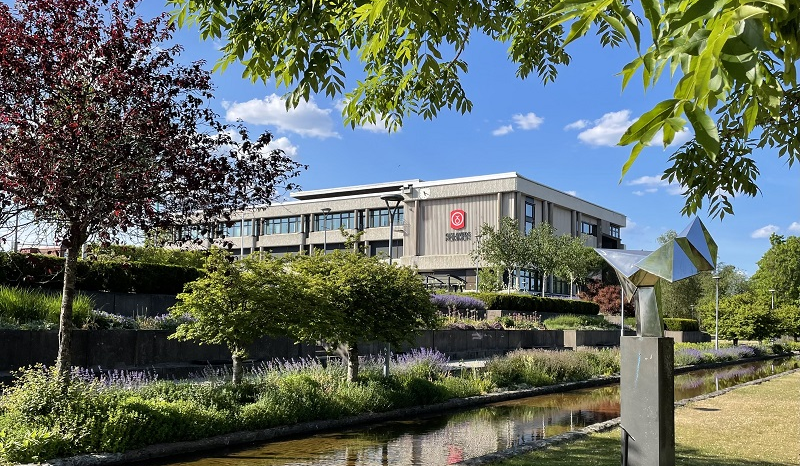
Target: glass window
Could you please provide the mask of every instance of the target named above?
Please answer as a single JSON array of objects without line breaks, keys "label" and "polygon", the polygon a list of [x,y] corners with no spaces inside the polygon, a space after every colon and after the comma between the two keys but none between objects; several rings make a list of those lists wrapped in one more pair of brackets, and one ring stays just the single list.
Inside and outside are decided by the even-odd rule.
[{"label": "glass window", "polygon": [[597,235],[596,228],[597,228],[596,224],[594,224],[587,222],[581,222],[580,229],[581,233],[584,234],[595,236]]},{"label": "glass window", "polygon": [[296,233],[300,231],[300,216],[291,216],[293,217],[271,218],[266,218],[261,220],[261,235],[283,234]]},{"label": "glass window", "polygon": [[225,237],[241,237],[241,226],[242,226],[240,221],[234,221],[233,223],[225,226],[224,233]]},{"label": "glass window", "polygon": [[[389,209],[374,209],[369,212],[369,228],[380,227],[389,227]],[[402,207],[399,207],[395,212],[395,217],[394,221],[395,225],[403,224],[404,220],[404,211]]]},{"label": "glass window", "polygon": [[530,198],[525,198],[525,217],[524,222],[525,230],[525,234],[528,234],[535,226],[535,205],[534,200]]},{"label": "glass window", "polygon": [[617,225],[611,224],[610,229],[610,236],[614,237],[615,238],[620,238],[620,227]]},{"label": "glass window", "polygon": [[519,289],[523,291],[534,292],[541,292],[541,279],[538,273],[534,271],[524,269],[519,271],[518,282]]},{"label": "glass window", "polygon": [[355,225],[355,216],[353,211],[341,212],[324,214],[315,214],[314,219],[314,231],[337,230],[341,227],[348,229],[354,229]]},{"label": "glass window", "polygon": [[253,220],[244,220],[243,222],[243,226],[242,230],[243,232],[243,236],[251,236],[253,231]]},{"label": "glass window", "polygon": [[552,294],[559,295],[570,295],[570,283],[557,277],[554,277],[553,282],[553,287]]}]

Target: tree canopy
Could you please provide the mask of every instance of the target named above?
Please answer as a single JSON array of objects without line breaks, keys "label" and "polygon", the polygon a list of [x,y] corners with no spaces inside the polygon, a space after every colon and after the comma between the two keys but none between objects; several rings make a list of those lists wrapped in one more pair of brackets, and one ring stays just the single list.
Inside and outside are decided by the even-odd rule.
[{"label": "tree canopy", "polygon": [[233,364],[232,379],[235,384],[241,380],[243,372],[242,363],[248,355],[248,347],[256,340],[265,335],[286,335],[292,323],[309,304],[300,276],[285,272],[285,261],[268,256],[251,255],[237,262],[223,249],[212,248],[205,263],[206,275],[186,285],[185,291],[177,296],[178,303],[169,310],[175,316],[189,315],[192,320],[179,326],[171,338],[196,341],[202,344],[225,344],[231,352]]},{"label": "tree canopy", "polygon": [[[708,0],[704,1],[644,0],[555,1],[465,0],[412,3],[381,0],[305,2],[275,0],[267,2],[199,0],[170,0],[178,24],[197,23],[203,37],[224,40],[219,69],[238,61],[245,66],[245,78],[271,80],[289,90],[288,106],[295,106],[313,93],[345,98],[344,121],[351,125],[382,122],[389,128],[398,128],[409,114],[433,118],[444,108],[470,112],[473,106],[460,80],[469,68],[463,54],[473,35],[480,34],[508,44],[508,58],[517,65],[517,77],[524,79],[534,72],[546,83],[556,79],[559,66],[571,62],[565,47],[594,28],[604,47],[631,43],[633,60],[621,70],[623,88],[641,70],[644,88],[653,86],[666,70],[676,76],[673,97],[658,103],[634,122],[619,143],[633,145],[629,159],[622,168],[623,177],[644,147],[661,131],[665,147],[689,123],[695,136],[673,154],[662,178],[684,186],[685,214],[694,214],[707,201],[712,216],[734,213],[731,199],[736,195],[756,196],[759,171],[751,152],[758,148],[774,147],[790,166],[800,158],[799,109],[795,62],[800,58],[800,9],[795,2],[783,0]],[[351,89],[346,89],[345,61],[361,63],[357,84]]]},{"label": "tree canopy", "polygon": [[168,45],[175,27],[164,16],[147,20],[136,15],[137,1],[71,0],[18,0],[13,8],[0,2],[0,127],[0,206],[15,205],[32,213],[37,221],[54,225],[67,253],[57,366],[61,374],[68,374],[71,318],[76,262],[80,247],[92,234],[107,242],[115,233],[134,227],[145,229],[170,223],[178,213],[209,218],[254,202],[268,203],[278,187],[285,185],[301,166],[279,151],[267,149],[272,136],[265,132],[252,141],[245,127],[226,127],[206,104],[213,97],[210,75],[199,62],[184,66],[176,62],[182,48]]},{"label": "tree canopy", "polygon": [[771,297],[770,289],[775,290],[775,301],[778,305],[785,303],[800,307],[800,237],[796,236],[783,237],[774,233],[770,238],[771,247],[758,262],[758,269],[752,278],[754,289],[764,300],[769,301]]},{"label": "tree canopy", "polygon": [[438,318],[436,308],[431,301],[430,295],[414,269],[390,264],[375,256],[369,257],[356,251],[337,250],[332,253],[296,257],[289,263],[291,271],[303,277],[307,293],[313,296],[313,304],[304,311],[302,319],[298,319],[288,328],[292,335],[303,341],[324,341],[332,346],[343,345],[346,349],[346,358],[348,362],[348,379],[355,380],[358,376],[358,343],[366,341],[380,341],[398,345],[407,340],[419,329],[433,326]]}]

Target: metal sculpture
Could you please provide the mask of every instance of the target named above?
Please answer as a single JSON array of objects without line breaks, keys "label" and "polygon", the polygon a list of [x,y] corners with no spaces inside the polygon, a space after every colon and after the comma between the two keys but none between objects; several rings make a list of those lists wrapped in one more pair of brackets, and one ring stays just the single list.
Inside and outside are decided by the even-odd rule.
[{"label": "metal sculpture", "polygon": [[674,239],[652,252],[603,249],[595,249],[614,269],[629,301],[635,299],[637,336],[621,338],[621,414],[623,466],[674,466],[674,408],[673,339],[664,337],[664,328],[660,305],[660,279],[674,282],[716,268],[717,246],[700,219],[695,219]]}]

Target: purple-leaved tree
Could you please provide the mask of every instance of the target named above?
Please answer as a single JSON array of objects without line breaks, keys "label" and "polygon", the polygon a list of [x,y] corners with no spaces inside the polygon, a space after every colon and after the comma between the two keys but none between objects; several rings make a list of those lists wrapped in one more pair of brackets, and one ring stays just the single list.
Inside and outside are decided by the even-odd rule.
[{"label": "purple-leaved tree", "polygon": [[278,188],[293,189],[289,181],[302,167],[280,151],[267,149],[272,136],[268,132],[251,139],[244,126],[227,127],[207,105],[213,96],[210,76],[201,62],[182,66],[176,60],[182,48],[169,44],[175,27],[163,16],[147,20],[136,15],[137,0],[111,2],[100,0],[18,0],[13,8],[0,2],[0,118],[0,202],[4,210],[16,205],[32,213],[38,221],[53,224],[66,250],[66,256],[56,369],[66,378],[70,367],[70,332],[77,257],[81,247],[92,234],[106,240],[131,228],[150,229],[169,225],[180,216],[211,220],[250,203],[269,203]]}]

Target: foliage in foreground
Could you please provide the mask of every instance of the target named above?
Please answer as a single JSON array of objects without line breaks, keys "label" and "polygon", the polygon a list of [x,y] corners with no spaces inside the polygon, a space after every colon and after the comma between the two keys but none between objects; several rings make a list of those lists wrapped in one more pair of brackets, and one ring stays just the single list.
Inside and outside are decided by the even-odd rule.
[{"label": "foliage in foreground", "polygon": [[202,379],[185,381],[161,381],[151,377],[97,377],[87,372],[73,372],[71,382],[65,385],[52,370],[40,366],[22,370],[16,383],[0,396],[0,463],[24,463],[91,452],[121,452],[150,444],[198,439],[234,431],[261,429],[319,419],[334,419],[366,412],[379,412],[399,408],[440,402],[455,397],[466,397],[484,393],[491,388],[489,381],[477,375],[451,376],[446,369],[447,359],[440,353],[422,350],[394,358],[391,378],[383,379],[379,361],[368,361],[361,370],[361,382],[345,381],[346,366],[332,362],[325,367],[312,360],[268,364],[255,369],[238,384],[227,382],[228,374],[211,375]]},{"label": "foliage in foreground", "polygon": [[[520,350],[489,360],[484,372],[462,371],[456,376],[447,371],[448,359],[439,352],[421,349],[393,358],[390,378],[382,378],[382,362],[375,359],[364,361],[359,382],[347,381],[344,376],[348,367],[335,361],[324,367],[312,359],[269,363],[256,367],[238,384],[231,383],[227,372],[208,373],[199,378],[181,381],[165,381],[147,373],[114,373],[98,375],[86,370],[73,372],[72,381],[65,386],[52,370],[40,366],[22,370],[16,383],[0,396],[0,463],[23,463],[92,452],[120,452],[156,443],[198,439],[234,431],[261,429],[311,420],[332,419],[368,412],[378,412],[482,394],[498,388],[519,388],[582,380],[619,373],[619,350],[568,351]],[[780,348],[733,347],[722,350],[719,355],[726,360],[766,353]],[[676,344],[676,365],[680,353],[695,349],[715,354],[708,345]]]}]

